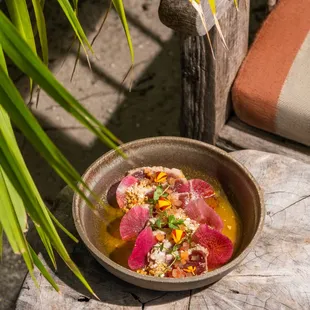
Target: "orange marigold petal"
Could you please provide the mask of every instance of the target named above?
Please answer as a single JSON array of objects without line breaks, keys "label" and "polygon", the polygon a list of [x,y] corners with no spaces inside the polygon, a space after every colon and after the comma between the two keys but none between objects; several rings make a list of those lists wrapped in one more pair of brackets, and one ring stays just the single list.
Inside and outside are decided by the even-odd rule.
[{"label": "orange marigold petal", "polygon": [[176,244],[180,243],[184,236],[185,236],[185,232],[179,229],[175,229],[171,232],[173,233],[171,234],[173,239]]},{"label": "orange marigold petal", "polygon": [[155,177],[154,181],[158,183],[162,183],[166,182],[167,178],[167,173],[163,172],[157,172]]}]

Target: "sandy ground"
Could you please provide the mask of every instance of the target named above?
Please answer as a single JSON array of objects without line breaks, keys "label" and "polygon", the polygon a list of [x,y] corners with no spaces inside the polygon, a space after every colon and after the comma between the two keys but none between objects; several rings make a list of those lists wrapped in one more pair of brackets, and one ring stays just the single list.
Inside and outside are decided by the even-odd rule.
[{"label": "sandy ground", "polygon": [[[56,5],[46,2],[46,12],[48,21],[50,48],[50,65],[58,80],[92,113],[124,142],[149,136],[168,135],[179,135],[178,129],[180,96],[179,44],[177,35],[160,23],[157,13],[159,1],[143,0],[132,0],[125,3],[136,56],[135,82],[130,93],[122,84],[122,80],[130,65],[130,58],[127,44],[120,21],[115,13],[111,12],[101,33],[94,45],[95,55],[91,57],[92,71],[89,70],[86,59],[82,55],[72,82],[69,81],[74,64],[77,45],[67,54],[69,47],[74,37],[66,20]],[[94,160],[107,151],[106,147],[64,111],[42,91],[38,107],[32,106],[33,112],[47,133],[81,174]],[[63,181],[58,177],[25,139],[17,131],[17,136],[28,167],[45,201],[50,204],[64,185]],[[3,260],[0,266],[0,309],[12,309],[25,274],[25,268],[21,259],[13,254],[5,241]],[[105,0],[81,0],[80,18],[89,38],[93,38],[98,30],[107,7]],[[265,14],[261,4],[266,1],[261,0],[253,9],[255,17],[251,25],[251,33],[254,33]],[[27,81],[18,74],[12,75],[23,95],[27,98]]]}]

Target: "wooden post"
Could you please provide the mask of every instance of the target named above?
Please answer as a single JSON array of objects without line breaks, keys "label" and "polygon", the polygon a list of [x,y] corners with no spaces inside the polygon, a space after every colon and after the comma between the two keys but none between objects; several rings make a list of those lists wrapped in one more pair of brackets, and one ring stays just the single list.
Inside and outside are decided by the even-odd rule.
[{"label": "wooden post", "polygon": [[[182,135],[188,137],[208,142],[213,144],[215,143],[219,132],[225,123],[230,111],[230,100],[229,95],[232,83],[234,79],[242,61],[247,53],[248,45],[249,15],[249,0],[243,0],[239,2],[239,11],[237,11],[232,1],[225,1],[225,12],[223,11],[220,19],[220,23],[222,31],[229,49],[225,49],[222,43],[219,35],[214,26],[211,30],[210,35],[216,59],[213,59],[208,42],[205,36],[196,36],[199,31],[193,32],[193,36],[187,33],[181,32],[181,58],[182,80],[182,97],[180,126]],[[206,16],[210,14],[208,6],[203,6]],[[194,20],[191,12],[188,16],[188,20]],[[178,18],[178,23],[184,23],[184,20]],[[162,16],[160,20],[166,20]],[[181,30],[185,28],[178,26]],[[164,13],[160,10],[160,15]]]}]

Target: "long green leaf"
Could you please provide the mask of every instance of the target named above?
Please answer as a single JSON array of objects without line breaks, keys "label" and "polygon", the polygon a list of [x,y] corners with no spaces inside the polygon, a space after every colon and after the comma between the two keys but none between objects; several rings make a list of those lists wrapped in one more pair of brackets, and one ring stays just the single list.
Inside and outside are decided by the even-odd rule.
[{"label": "long green leaf", "polygon": [[42,226],[36,225],[35,226],[37,231],[47,252],[48,256],[49,256],[55,270],[57,270],[57,266],[55,257],[53,249],[51,243],[49,239],[41,227]]},{"label": "long green leaf", "polygon": [[2,259],[3,247],[3,227],[1,223],[1,220],[0,223],[0,263]]},{"label": "long green leaf", "polygon": [[[91,288],[76,266],[70,258],[51,220],[45,207],[39,204],[35,194],[32,190],[31,185],[27,180],[26,171],[19,165],[19,161],[10,153],[9,147],[0,134],[0,161],[2,164],[5,172],[15,188],[24,199],[24,203],[30,216],[34,221],[37,224],[42,227],[42,228],[50,240],[53,246],[64,261],[89,291],[95,296],[96,296]],[[2,91],[0,91],[0,100],[2,103],[4,97]],[[6,203],[2,204],[0,199],[0,205],[6,205]],[[2,217],[0,213],[0,218],[6,218],[8,216]],[[2,224],[7,222],[3,221]],[[26,257],[24,257],[24,258],[26,262]],[[27,267],[31,269],[31,266]]]},{"label": "long green leaf", "polygon": [[21,35],[35,53],[36,53],[36,46],[33,31],[29,14],[27,6],[26,0],[5,0],[12,21],[15,26]]},{"label": "long green leaf", "polygon": [[0,222],[2,227],[6,234],[8,240],[14,253],[19,254],[21,254],[21,250],[17,240],[15,237],[14,229],[12,225],[12,215],[7,211],[9,203],[11,206],[11,202],[9,198],[4,180],[2,176],[3,173],[1,165],[0,167],[0,193],[1,191],[0,200]]},{"label": "long green leaf", "polygon": [[[82,197],[91,204],[85,195],[81,191],[76,184],[80,179],[80,176],[61,153],[54,145],[46,134],[42,129],[32,114],[26,107],[20,95],[14,86],[12,81],[11,81],[1,68],[0,71],[0,97],[2,106],[8,111],[11,118],[24,134],[59,174],[72,188],[79,192]],[[30,179],[28,176],[28,182]],[[32,189],[34,189],[34,185]]]},{"label": "long green leaf", "polygon": [[58,2],[62,8],[62,9],[67,17],[75,33],[83,47],[86,53],[85,45],[87,46],[89,50],[93,52],[93,50],[86,36],[82,27],[79,22],[73,9],[69,1],[67,0],[58,0]]},{"label": "long green leaf", "polygon": [[[27,6],[26,0],[5,0],[11,19],[16,28],[19,32],[22,37],[27,43],[35,54],[36,54],[36,46],[33,31],[29,14]],[[32,88],[33,84],[31,78],[30,80],[30,91],[32,94]]]},{"label": "long green leaf", "polygon": [[47,209],[51,218],[56,225],[57,226],[67,235],[75,242],[78,243],[79,241],[76,237],[67,230],[57,219],[52,213],[49,209]]},{"label": "long green leaf", "polygon": [[48,45],[46,29],[45,17],[44,17],[42,5],[41,6],[40,0],[32,0],[32,2],[34,9],[39,37],[41,46],[43,62],[47,65],[48,65]]},{"label": "long green leaf", "polygon": [[126,15],[123,3],[123,0],[112,0],[114,6],[121,20],[126,36],[129,48],[130,49],[131,59],[132,64],[134,64],[135,58],[134,51],[133,47],[130,33],[129,28],[127,21]]},{"label": "long green leaf", "polygon": [[42,263],[37,255],[30,245],[29,246],[30,252],[34,263],[41,273],[46,279],[54,288],[58,293],[60,291],[58,286],[54,280],[51,276],[49,272],[47,271],[45,267]]},{"label": "long green leaf", "polygon": [[0,10],[0,44],[2,44],[4,50],[18,67],[33,79],[39,85],[57,102],[70,113],[87,128],[99,137],[107,145],[112,148],[116,148],[116,143],[120,141],[78,102],[55,78],[52,74],[21,39],[16,31],[4,14]]},{"label": "long green leaf", "polygon": [[7,190],[9,195],[16,214],[17,219],[18,217],[19,224],[22,230],[22,232],[26,232],[28,228],[27,221],[27,215],[25,209],[25,207],[21,198],[11,183],[9,179],[5,179]]},{"label": "long green leaf", "polygon": [[29,271],[34,279],[33,270],[33,262],[29,252],[29,248],[22,230],[19,223],[10,195],[7,188],[8,177],[0,165],[0,219],[0,220],[9,242],[13,250],[17,253],[22,254]]},{"label": "long green leaf", "polygon": [[[89,285],[71,260],[62,243],[43,202],[39,195],[29,174],[29,173],[23,164],[22,158],[17,156],[16,152],[10,149],[11,143],[11,139],[4,139],[3,134],[7,133],[5,128],[7,127],[1,126],[3,123],[0,119],[0,160],[6,173],[8,174],[10,180],[24,201],[27,211],[35,223],[41,227],[52,243],[57,252],[85,286],[94,294]],[[14,106],[13,101],[18,101],[22,102],[22,99],[17,96],[18,92],[14,87],[12,92],[12,85],[6,83],[10,81],[1,67],[0,72],[0,85],[4,87],[5,91],[0,87],[0,101],[2,105],[8,103],[9,108]],[[15,100],[11,101],[6,92],[9,92],[10,95],[15,94]],[[22,104],[19,108],[23,109],[26,105]]]},{"label": "long green leaf", "polygon": [[2,47],[1,43],[0,45],[0,65],[6,74],[8,74],[8,72],[5,58]]}]

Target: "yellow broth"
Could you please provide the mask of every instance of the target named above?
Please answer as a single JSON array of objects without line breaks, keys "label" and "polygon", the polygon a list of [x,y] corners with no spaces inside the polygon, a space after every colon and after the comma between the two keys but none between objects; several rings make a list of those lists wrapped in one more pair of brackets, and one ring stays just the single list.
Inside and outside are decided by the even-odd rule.
[{"label": "yellow broth", "polygon": [[[115,262],[127,268],[128,268],[127,262],[134,245],[134,241],[123,241],[120,236],[119,227],[121,219],[124,214],[123,210],[116,207],[108,206],[103,212],[103,217],[106,219],[100,223],[100,229],[97,247]],[[234,253],[239,245],[241,234],[241,223],[238,215],[232,206],[218,181],[198,172],[196,173],[186,173],[186,169],[182,169],[186,175],[190,175],[190,178],[199,178],[205,180],[211,184],[215,191],[218,204],[214,209],[224,222],[224,226],[222,233],[228,237],[232,242],[234,246]],[[206,201],[211,205],[212,205],[212,201]]]}]

